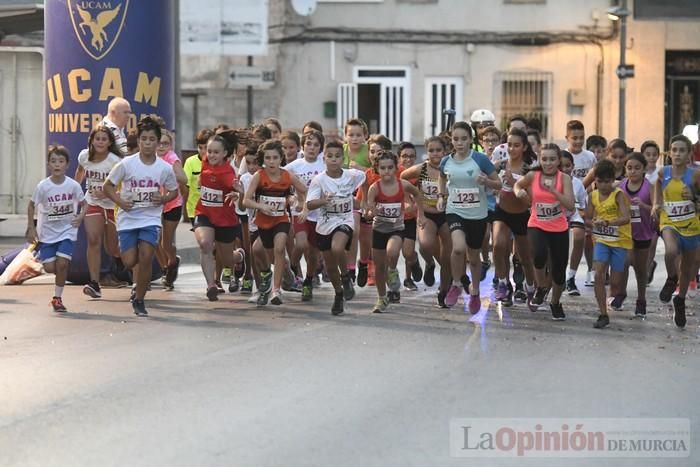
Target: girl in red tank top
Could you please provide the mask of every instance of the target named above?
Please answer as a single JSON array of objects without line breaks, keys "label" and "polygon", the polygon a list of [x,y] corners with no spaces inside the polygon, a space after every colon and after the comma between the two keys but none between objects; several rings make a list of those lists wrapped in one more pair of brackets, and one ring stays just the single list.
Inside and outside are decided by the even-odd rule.
[{"label": "girl in red tank top", "polygon": [[[266,305],[272,292],[271,302],[276,305],[282,304],[281,287],[282,275],[285,268],[285,250],[290,227],[290,220],[287,212],[292,186],[295,190],[297,201],[295,209],[302,207],[298,215],[300,222],[304,222],[309,211],[305,208],[306,185],[299,178],[280,167],[284,154],[283,148],[279,140],[268,140],[259,147],[257,155],[258,164],[264,168],[254,174],[246,191],[243,205],[247,208],[256,210],[254,221],[258,228],[258,236],[252,247],[252,252],[260,273],[260,293],[257,303],[258,307]],[[270,268],[270,257],[274,258],[274,278]]]},{"label": "girl in red tank top", "polygon": [[[390,300],[397,303],[400,299],[400,291],[401,284],[396,266],[403,242],[404,220],[404,203],[408,200],[418,207],[419,217],[423,216],[419,190],[408,181],[396,178],[397,164],[397,156],[388,152],[378,157],[375,162],[375,169],[381,178],[369,187],[367,198],[367,218],[373,218],[372,245],[372,253],[375,266],[375,283],[378,294],[378,300],[372,312],[380,313],[385,311]],[[387,297],[386,285],[389,285],[389,297]]]},{"label": "girl in red tank top", "polygon": [[[536,311],[543,302],[549,288],[553,282],[550,306],[553,320],[564,320],[565,316],[560,300],[564,287],[569,247],[569,236],[566,212],[575,210],[575,201],[571,178],[560,171],[561,151],[556,144],[546,144],[542,149],[539,166],[534,168],[516,183],[514,189],[515,196],[531,204],[531,211],[528,223],[528,235],[534,258],[534,264],[537,287],[535,293],[528,296],[528,305],[532,311]],[[549,258],[551,265],[551,278],[547,276],[545,269]]]}]

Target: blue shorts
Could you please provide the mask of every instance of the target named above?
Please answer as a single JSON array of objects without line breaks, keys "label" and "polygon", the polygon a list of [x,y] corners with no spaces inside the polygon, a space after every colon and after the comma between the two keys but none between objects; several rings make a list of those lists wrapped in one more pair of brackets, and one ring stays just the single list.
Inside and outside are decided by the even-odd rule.
[{"label": "blue shorts", "polygon": [[624,272],[625,269],[628,250],[620,247],[612,247],[602,243],[596,242],[594,243],[593,258],[594,262],[608,263],[613,272]]},{"label": "blue shorts", "polygon": [[675,234],[676,240],[677,238],[679,252],[681,253],[695,250],[700,244],[700,235],[690,236],[682,236],[679,232],[672,228],[666,228],[663,230],[668,230]]},{"label": "blue shorts", "polygon": [[149,243],[154,247],[158,246],[161,226],[148,226],[140,228],[118,231],[120,252],[123,253],[133,248],[136,248],[139,242],[142,241]]},{"label": "blue shorts", "polygon": [[65,239],[55,243],[41,243],[39,246],[39,258],[42,263],[47,263],[54,262],[58,256],[71,261],[74,248],[74,242],[69,239]]}]

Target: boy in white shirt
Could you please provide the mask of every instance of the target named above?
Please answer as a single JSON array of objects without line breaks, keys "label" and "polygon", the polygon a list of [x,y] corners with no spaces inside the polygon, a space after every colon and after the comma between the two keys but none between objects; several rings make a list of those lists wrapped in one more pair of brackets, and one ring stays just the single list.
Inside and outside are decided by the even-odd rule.
[{"label": "boy in white shirt", "polygon": [[[65,175],[69,162],[69,153],[65,147],[51,145],[48,150],[48,168],[51,175],[36,186],[28,207],[28,225],[26,234],[27,240],[31,243],[39,240],[39,256],[46,272],[55,274],[55,291],[51,304],[54,312],[67,312],[62,302],[62,294],[79,227],[83,220],[86,212],[86,204],[81,186],[73,179]],[[34,213],[38,207],[38,227],[34,227]]]},{"label": "boy in white shirt", "polygon": [[335,297],[331,311],[334,316],[344,313],[344,302],[353,298],[355,294],[352,281],[347,270],[346,252],[350,249],[353,233],[354,220],[353,215],[354,202],[353,193],[365,182],[365,173],[356,169],[343,169],[344,153],[342,143],[333,141],[326,144],[324,153],[325,155],[326,171],[315,176],[309,187],[306,206],[309,211],[319,209],[316,227],[316,235],[318,248],[322,253],[331,282],[335,290]]},{"label": "boy in white shirt", "polygon": [[[152,275],[152,260],[159,241],[163,205],[178,195],[178,187],[172,166],[158,157],[156,152],[161,136],[161,127],[153,117],[145,116],[137,126],[139,152],[125,158],[113,168],[104,184],[103,192],[120,208],[117,218],[117,227],[122,261],[126,268],[132,269],[136,285],[132,292],[132,305],[136,316],[147,316],[144,299]],[[121,183],[121,190],[118,194],[115,187]]]}]

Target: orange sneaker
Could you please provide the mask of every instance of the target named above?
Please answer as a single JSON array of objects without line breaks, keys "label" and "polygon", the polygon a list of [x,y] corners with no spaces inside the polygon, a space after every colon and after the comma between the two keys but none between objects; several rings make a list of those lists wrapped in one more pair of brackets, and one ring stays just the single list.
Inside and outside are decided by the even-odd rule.
[{"label": "orange sneaker", "polygon": [[61,297],[53,297],[51,304],[52,307],[54,312],[67,312],[67,308],[63,305]]},{"label": "orange sneaker", "polygon": [[374,263],[371,259],[368,263],[368,272],[367,285],[369,286],[373,286],[376,284],[375,281],[375,267]]}]

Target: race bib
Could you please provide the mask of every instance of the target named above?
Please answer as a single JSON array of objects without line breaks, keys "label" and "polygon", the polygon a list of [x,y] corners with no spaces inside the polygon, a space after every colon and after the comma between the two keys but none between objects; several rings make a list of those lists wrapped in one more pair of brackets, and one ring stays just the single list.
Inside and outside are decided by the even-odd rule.
[{"label": "race bib", "polygon": [[679,222],[693,219],[696,215],[695,206],[692,200],[683,200],[685,201],[671,202],[664,202],[664,208],[669,218],[670,222]]},{"label": "race bib", "polygon": [[572,172],[572,175],[577,178],[582,179],[586,176],[589,170],[589,168],[574,168]]},{"label": "race bib", "polygon": [[536,203],[536,213],[537,219],[547,221],[552,220],[562,215],[562,212],[560,203]]},{"label": "race bib", "polygon": [[641,223],[641,216],[640,207],[637,205],[630,205],[631,218],[631,222],[634,223]]},{"label": "race bib", "polygon": [[476,208],[480,207],[480,192],[479,188],[455,188],[450,197],[450,201],[455,207],[462,208]]},{"label": "race bib", "polygon": [[617,241],[620,239],[619,232],[619,226],[597,226],[593,225],[593,231],[594,237],[599,240],[608,241]]},{"label": "race bib", "polygon": [[156,193],[159,193],[159,187],[131,187],[131,199],[133,202],[135,208],[144,208],[157,206],[158,204],[154,202],[153,198]]},{"label": "race bib", "polygon": [[401,203],[377,203],[376,207],[377,211],[376,217],[381,219],[382,221],[392,223],[396,223],[400,220],[401,212]]},{"label": "race bib", "polygon": [[[505,177],[506,171],[504,170],[503,169],[500,173],[500,177],[502,181],[502,186],[501,191],[508,192],[513,192],[513,186],[510,185],[506,180],[506,175]],[[511,174],[516,183],[520,178],[521,180],[522,176],[522,175],[514,173]]]},{"label": "race bib", "polygon": [[224,196],[223,191],[206,187],[200,187],[200,198],[203,206],[212,207],[223,207],[224,201]]},{"label": "race bib", "polygon": [[65,201],[61,202],[54,202],[48,204],[48,213],[47,217],[48,221],[59,221],[68,218],[72,218],[74,213],[74,205],[73,201]]},{"label": "race bib", "polygon": [[286,198],[284,197],[269,196],[261,195],[259,198],[259,202],[271,208],[272,213],[271,216],[278,217],[286,215],[285,209],[286,207]]},{"label": "race bib", "polygon": [[345,197],[335,197],[331,199],[325,208],[325,213],[332,215],[344,215],[350,213],[353,207],[353,201],[351,196],[347,196]]},{"label": "race bib", "polygon": [[88,191],[96,192],[97,191],[102,191],[103,187],[104,180],[94,179],[96,178],[89,178],[91,179],[87,179],[86,187]]}]

